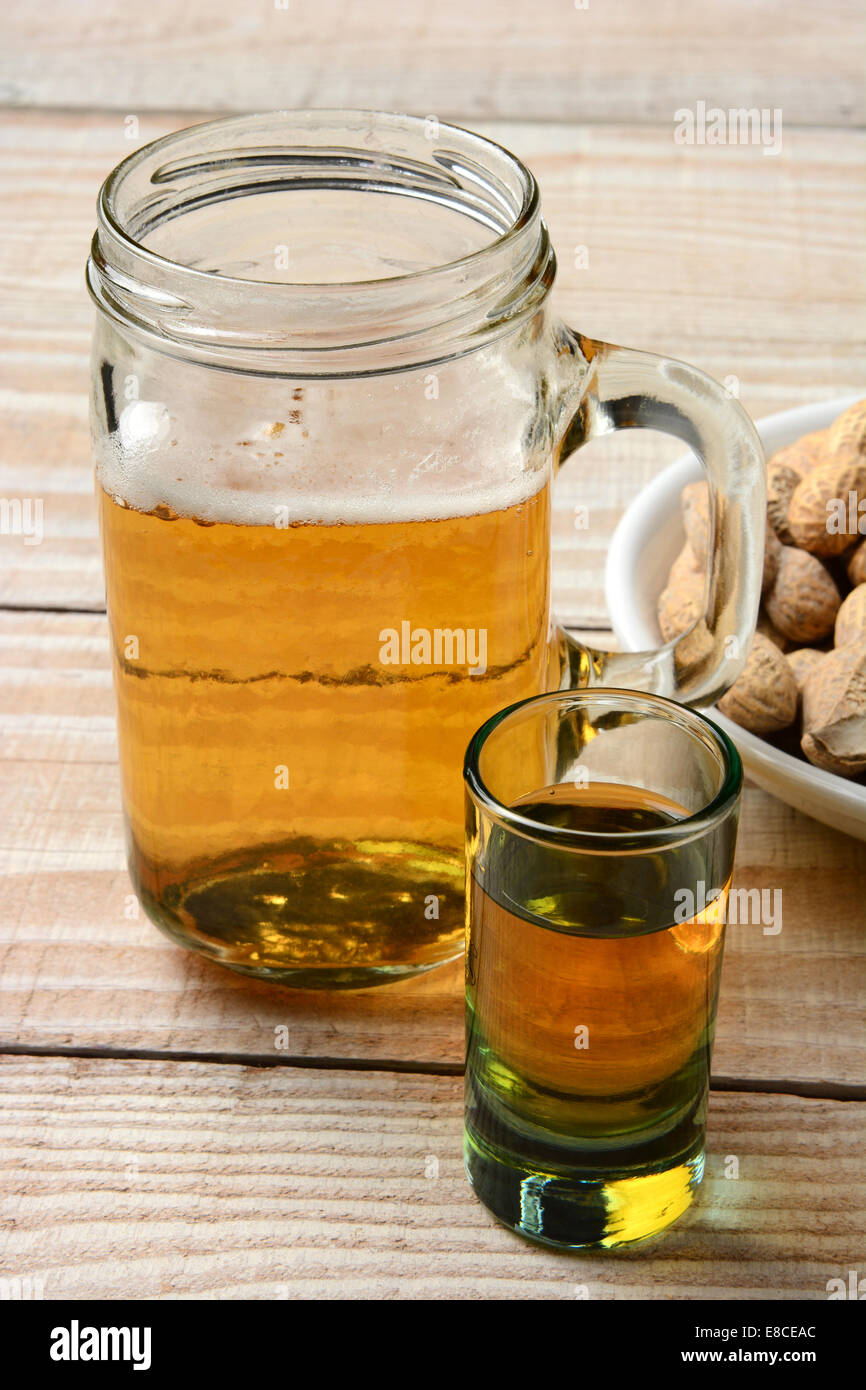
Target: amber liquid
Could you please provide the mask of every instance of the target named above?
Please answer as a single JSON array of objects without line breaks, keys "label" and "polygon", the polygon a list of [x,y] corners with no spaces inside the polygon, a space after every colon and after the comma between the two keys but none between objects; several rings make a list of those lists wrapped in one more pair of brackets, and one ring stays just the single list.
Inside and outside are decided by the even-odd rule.
[{"label": "amber liquid", "polygon": [[[357,985],[429,967],[460,953],[463,944],[462,757],[471,732],[499,707],[545,689],[548,678],[548,490],[520,504],[488,513],[426,521],[276,526],[199,523],[162,507],[147,515],[102,492],[99,496],[118,707],[119,744],[133,881],[151,917],[175,938],[241,970],[310,985]],[[406,621],[418,629],[487,630],[486,670],[472,675],[466,662],[382,664],[380,633]]]},{"label": "amber liquid", "polygon": [[[728,884],[707,908],[680,922],[675,891],[696,883],[704,874],[697,848],[632,854],[561,855],[524,841],[504,847],[500,865],[489,849],[483,884],[474,874],[468,886],[470,927],[467,967],[467,1159],[473,1182],[488,1205],[510,1224],[525,1230],[526,1193],[537,1179],[543,1198],[532,1234],[573,1245],[602,1243],[609,1226],[610,1186],[655,1174],[669,1184],[668,1210],[686,1206],[700,1167]],[[599,784],[587,788],[552,787],[516,803],[522,813],[545,824],[630,833],[671,825],[686,813],[677,804],[639,788]],[[623,1242],[652,1233],[653,1218],[644,1212],[646,1229],[630,1217],[618,1232]],[[561,1193],[581,1190],[597,1196],[576,1205]]]}]

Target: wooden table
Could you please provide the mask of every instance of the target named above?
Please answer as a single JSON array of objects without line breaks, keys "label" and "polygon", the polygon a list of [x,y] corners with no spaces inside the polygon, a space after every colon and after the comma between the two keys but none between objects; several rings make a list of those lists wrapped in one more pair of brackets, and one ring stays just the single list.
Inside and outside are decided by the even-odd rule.
[{"label": "wooden table", "polygon": [[[864,1268],[862,1141],[866,1094],[864,849],[749,787],[745,795],[735,882],[783,890],[784,930],[731,927],[723,977],[704,1194],[694,1213],[651,1253],[624,1258],[563,1257],[527,1245],[496,1225],[467,1189],[460,1163],[462,1034],[459,967],[401,987],[327,998],[251,984],[174,947],[135,912],[124,867],[108,650],[90,473],[86,399],[91,311],[82,276],[98,183],[136,145],[213,112],[299,105],[361,105],[413,110],[473,125],[515,149],[536,170],[559,257],[562,315],[589,334],[690,359],[721,379],[734,376],[752,415],[863,389],[862,5],[730,0],[725,5],[514,3],[262,3],[19,3],[3,11],[0,287],[5,305],[0,340],[0,494],[45,499],[45,540],[37,547],[0,535],[2,980],[0,1011],[3,1156],[0,1277],[44,1278],[45,1297],[672,1298],[827,1298],[827,1281]],[[555,542],[558,610],[576,624],[603,631],[602,554],[624,503],[677,446],[645,435],[596,444],[569,464],[559,483]],[[674,145],[674,111],[696,103],[782,109],[783,150]],[[592,514],[576,556],[571,516],[578,501]],[[575,269],[574,246],[588,248],[588,267]]]}]

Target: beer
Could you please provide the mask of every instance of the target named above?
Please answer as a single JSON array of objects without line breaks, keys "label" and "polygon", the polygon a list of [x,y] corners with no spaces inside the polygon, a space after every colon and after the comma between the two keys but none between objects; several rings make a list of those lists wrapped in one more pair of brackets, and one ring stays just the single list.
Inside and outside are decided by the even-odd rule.
[{"label": "beer", "polygon": [[220,491],[217,504],[184,511],[167,501],[132,506],[104,475],[98,490],[117,696],[120,757],[134,886],[149,914],[172,937],[242,971],[311,985],[358,985],[429,968],[460,953],[463,933],[462,756],[472,730],[499,707],[547,688],[549,654],[549,500],[546,480],[470,515],[445,497],[416,500],[402,515],[395,504],[326,510],[295,519],[239,493],[233,516],[230,487]]},{"label": "beer", "polygon": [[[572,1245],[627,1243],[651,1235],[686,1209],[703,1170],[704,1125],[728,883],[706,908],[688,917],[675,910],[676,890],[701,871],[701,848],[687,845],[677,853],[575,854],[570,863],[523,838],[518,855],[493,856],[483,885],[474,874],[469,883],[466,1162],[472,1183],[486,1204],[508,1223],[540,1238]],[[642,788],[599,782],[586,787],[552,786],[519,799],[513,808],[537,823],[574,829],[632,834],[673,824],[687,813],[669,798]],[[529,1191],[537,1190],[535,1213]]]}]

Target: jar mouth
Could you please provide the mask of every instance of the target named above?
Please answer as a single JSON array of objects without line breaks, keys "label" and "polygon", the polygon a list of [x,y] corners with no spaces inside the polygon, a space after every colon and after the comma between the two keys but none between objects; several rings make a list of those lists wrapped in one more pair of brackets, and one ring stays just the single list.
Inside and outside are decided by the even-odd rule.
[{"label": "jar mouth", "polygon": [[309,110],[227,118],[187,128],[145,145],[116,167],[99,191],[97,228],[88,265],[88,286],[98,306],[123,327],[159,339],[163,350],[234,368],[315,375],[387,370],[439,361],[472,349],[537,313],[553,281],[555,265],[534,177],[521,161],[493,141],[433,118],[358,111]]}]

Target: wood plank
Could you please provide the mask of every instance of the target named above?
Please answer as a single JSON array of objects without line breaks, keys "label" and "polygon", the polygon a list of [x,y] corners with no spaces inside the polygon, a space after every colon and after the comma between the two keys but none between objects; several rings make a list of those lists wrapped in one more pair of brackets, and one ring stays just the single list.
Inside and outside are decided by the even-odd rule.
[{"label": "wood plank", "polygon": [[[250,982],[173,946],[137,911],[126,874],[105,619],[94,615],[0,614],[0,806],[2,810],[0,926],[0,1037],[31,1046],[106,1046],[275,1056],[275,1029],[287,1026],[290,1055],[459,1065],[463,1055],[460,963],[404,985],[329,997]],[[866,1081],[864,1002],[866,998],[866,939],[862,896],[866,846],[812,822],[753,787],[744,797],[735,879],[735,886],[782,891],[782,930],[766,936],[760,926],[729,926],[714,1065],[716,1074],[756,1079]]]},{"label": "wood plank", "polygon": [[[557,297],[562,316],[589,334],[691,360],[721,380],[736,376],[743,402],[753,415],[860,389],[864,338],[863,137],[857,132],[796,131],[779,159],[762,159],[754,149],[675,148],[666,129],[581,127],[510,122],[483,126],[527,159],[539,178],[552,234],[561,254]],[[130,149],[120,115],[9,113],[0,116],[0,282],[7,307],[0,335],[0,496],[43,500],[45,536],[34,546],[18,535],[0,535],[0,605],[98,609],[104,604],[92,491],[87,418],[88,343],[93,316],[81,273],[94,223],[93,201],[102,178]],[[629,498],[682,447],[647,432],[630,432],[619,439],[595,442],[567,464],[557,484],[554,535],[557,607],[565,618],[585,622],[604,621],[603,566],[608,537]],[[177,114],[142,119],[141,140],[150,139],[191,119]],[[589,529],[574,533],[575,506],[589,508]],[[575,269],[576,246],[588,247],[589,267]]]},{"label": "wood plank", "polygon": [[862,7],[850,0],[836,0],[830,9],[798,0],[729,0],[725,5],[645,4],[638,0],[601,4],[537,0],[531,7],[501,0],[439,0],[435,6],[398,5],[378,0],[357,7],[344,0],[319,0],[315,5],[286,0],[236,7],[191,0],[181,8],[165,0],[134,9],[119,0],[69,6],[60,0],[7,0],[4,16],[4,55],[0,71],[0,100],[14,105],[97,106],[137,113],[155,108],[256,110],[305,106],[366,106],[479,119],[521,113],[528,119],[671,121],[675,110],[698,99],[726,107],[781,107],[786,124],[850,124],[862,113]]},{"label": "wood plank", "polygon": [[[860,1266],[863,1228],[862,1133],[866,1105],[773,1095],[715,1094],[709,1108],[707,1173],[702,1194],[689,1214],[652,1248],[628,1257],[565,1257],[522,1241],[496,1223],[468,1189],[460,1157],[462,1092],[460,1079],[164,1063],[4,1059],[0,1069],[0,1119],[4,1151],[0,1270],[4,1276],[42,1276],[46,1299],[139,1297],[407,1299],[500,1298],[826,1299],[828,1282]],[[731,1155],[738,1159],[738,1178],[725,1178]]]}]

